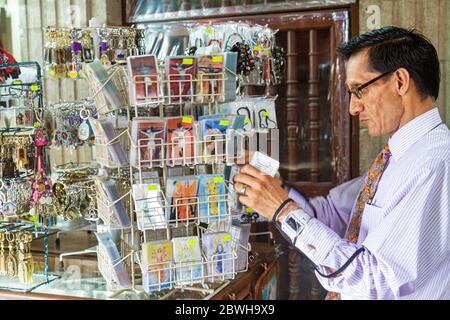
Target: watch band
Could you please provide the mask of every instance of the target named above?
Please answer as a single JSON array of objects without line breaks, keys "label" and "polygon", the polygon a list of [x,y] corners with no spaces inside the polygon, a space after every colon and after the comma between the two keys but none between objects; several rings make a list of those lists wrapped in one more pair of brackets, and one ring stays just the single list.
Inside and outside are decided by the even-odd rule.
[{"label": "watch band", "polygon": [[287,204],[295,201],[289,198],[288,198],[281,204],[275,212],[273,216],[272,217],[272,222],[277,222],[278,215],[279,215]]}]

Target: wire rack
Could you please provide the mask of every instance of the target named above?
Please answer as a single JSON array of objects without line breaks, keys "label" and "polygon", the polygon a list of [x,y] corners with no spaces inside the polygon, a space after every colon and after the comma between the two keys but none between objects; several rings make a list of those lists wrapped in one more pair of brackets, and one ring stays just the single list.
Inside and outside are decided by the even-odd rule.
[{"label": "wire rack", "polygon": [[118,110],[122,110],[128,106],[135,110],[136,116],[140,107],[161,107],[182,105],[188,103],[192,105],[204,106],[206,104],[216,104],[224,101],[229,94],[235,95],[236,89],[228,89],[230,83],[236,87],[236,74],[228,68],[224,67],[224,72],[214,73],[202,73],[195,77],[190,74],[180,75],[165,75],[163,67],[158,68],[158,73],[130,77],[126,65],[120,64],[105,69],[108,76],[104,79],[100,79],[91,72],[85,72],[86,78],[91,89],[92,97],[96,104],[98,113],[104,115]]},{"label": "wire rack", "polygon": [[[112,261],[100,243],[97,250],[99,269],[106,281],[109,288],[118,292],[125,290],[137,290],[139,282],[147,293],[170,289],[210,290],[207,283],[234,279],[238,272],[248,271],[248,258],[242,270],[236,270],[238,252],[243,250],[248,253],[252,247],[239,248],[235,246],[228,253],[206,256],[203,252],[200,259],[193,261],[172,261],[167,265],[145,265],[140,261],[141,249],[135,245],[147,242],[148,238],[170,240],[178,230],[183,229],[186,236],[197,236],[200,240],[205,231],[225,231],[217,229],[223,225],[231,225],[233,217],[229,204],[230,200],[229,191],[224,182],[225,189],[224,193],[213,195],[199,195],[169,199],[162,190],[154,197],[138,200],[146,202],[147,207],[152,208],[149,212],[134,209],[134,194],[130,190],[111,200],[101,187],[97,184],[97,201],[99,218],[109,230],[119,230],[123,234],[125,230],[131,233],[131,242],[127,250],[122,250],[120,257]],[[224,73],[202,74],[197,79],[190,76],[179,77],[171,75],[168,80],[162,73],[146,76],[129,78],[125,65],[117,66],[107,69],[108,77],[101,82],[92,74],[88,74],[87,78],[98,113],[102,117],[127,113],[128,127],[117,130],[117,135],[108,141],[100,141],[95,144],[95,159],[104,168],[129,171],[130,186],[143,181],[143,170],[150,168],[163,168],[163,182],[168,178],[167,169],[176,166],[194,166],[198,164],[217,164],[234,163],[245,156],[245,144],[246,134],[230,129],[228,134],[211,134],[200,138],[196,133],[190,138],[174,138],[170,143],[158,138],[139,139],[134,142],[131,136],[131,119],[133,109],[136,117],[140,108],[160,107],[160,117],[163,117],[165,105],[180,105],[187,102],[195,105],[216,104],[224,99],[226,78]],[[111,157],[111,150],[116,148],[118,143],[124,151],[136,152],[137,162],[124,165],[117,164]],[[128,227],[119,222],[114,206],[129,200],[129,206],[125,206],[131,223]],[[131,285],[120,278],[125,266],[131,275]],[[119,96],[114,102],[111,98],[111,85]],[[154,281],[163,275],[171,274],[168,281]],[[160,156],[155,158],[152,151],[156,148],[161,148]],[[192,208],[197,213],[186,217],[185,213]],[[143,234],[141,238],[135,235],[136,228]],[[195,122],[193,132],[199,132],[198,124]],[[183,142],[185,148],[181,151],[176,148]],[[229,267],[217,269],[217,264]],[[213,206],[224,209],[212,211]],[[151,154],[148,158],[142,157],[144,153]],[[136,273],[135,266],[141,270]],[[137,180],[134,174],[137,169]],[[187,83],[190,89],[186,90]]]}]

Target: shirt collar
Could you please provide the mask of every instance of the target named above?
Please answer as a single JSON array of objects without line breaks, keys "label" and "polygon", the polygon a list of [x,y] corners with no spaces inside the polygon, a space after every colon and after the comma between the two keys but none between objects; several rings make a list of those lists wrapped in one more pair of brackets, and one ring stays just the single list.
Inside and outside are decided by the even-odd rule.
[{"label": "shirt collar", "polygon": [[405,152],[416,142],[427,133],[433,129],[437,126],[443,122],[439,114],[437,106],[429,111],[415,118],[402,127],[390,137],[389,142],[389,148],[394,159],[398,161]]}]

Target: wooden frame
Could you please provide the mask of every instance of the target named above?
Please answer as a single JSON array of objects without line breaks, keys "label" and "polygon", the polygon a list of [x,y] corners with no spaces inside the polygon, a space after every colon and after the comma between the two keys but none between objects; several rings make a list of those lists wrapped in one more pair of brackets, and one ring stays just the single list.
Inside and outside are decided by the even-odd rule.
[{"label": "wooden frame", "polygon": [[[279,299],[280,285],[279,277],[280,273],[280,267],[278,262],[279,261],[275,260],[269,264],[266,269],[261,275],[256,282],[255,289],[255,300],[275,300]],[[273,287],[275,287],[275,291],[273,291]]]}]

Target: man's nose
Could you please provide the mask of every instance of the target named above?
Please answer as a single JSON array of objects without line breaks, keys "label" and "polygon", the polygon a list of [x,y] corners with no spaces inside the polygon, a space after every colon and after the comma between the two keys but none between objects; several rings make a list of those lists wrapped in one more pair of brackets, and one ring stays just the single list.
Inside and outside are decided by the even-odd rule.
[{"label": "man's nose", "polygon": [[357,98],[352,95],[350,101],[349,107],[349,111],[352,116],[357,116],[364,110],[364,106],[361,100]]}]

